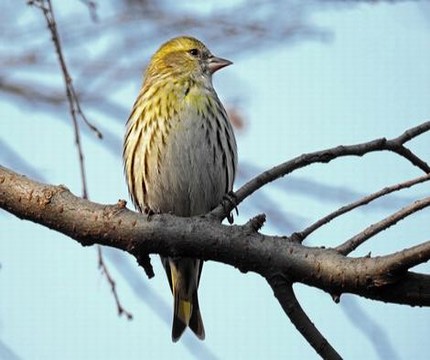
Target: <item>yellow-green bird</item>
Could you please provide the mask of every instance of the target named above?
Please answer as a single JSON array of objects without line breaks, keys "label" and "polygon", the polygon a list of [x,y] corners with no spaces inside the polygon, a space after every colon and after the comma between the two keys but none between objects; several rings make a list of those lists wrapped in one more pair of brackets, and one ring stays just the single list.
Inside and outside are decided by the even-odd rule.
[{"label": "yellow-green bird", "polygon": [[[192,37],[181,36],[172,39],[163,44],[152,57],[145,73],[142,87],[128,119],[123,151],[125,173],[130,194],[137,209],[142,212],[167,213],[188,217],[207,213],[221,202],[224,196],[232,190],[237,164],[237,150],[235,136],[226,112],[213,87],[212,76],[216,71],[232,63],[228,60],[214,56],[202,42]],[[183,257],[161,257],[174,299],[174,309],[172,333],[172,340],[176,341],[180,338],[187,326],[202,340],[206,336],[200,312],[197,293],[203,262],[202,260]]]}]

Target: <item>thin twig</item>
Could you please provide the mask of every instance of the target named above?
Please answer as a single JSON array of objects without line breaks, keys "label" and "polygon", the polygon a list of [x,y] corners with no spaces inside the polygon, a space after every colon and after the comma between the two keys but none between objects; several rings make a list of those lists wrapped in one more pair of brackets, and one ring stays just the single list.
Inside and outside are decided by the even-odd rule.
[{"label": "thin twig", "polygon": [[428,197],[417,201],[407,206],[378,222],[373,224],[362,231],[358,234],[351,238],[335,248],[340,254],[346,255],[350,253],[367,240],[382,231],[397,223],[399,221],[424,208],[430,206],[430,197]]},{"label": "thin twig", "polygon": [[[265,185],[296,170],[315,163],[328,163],[335,159],[346,156],[362,156],[369,153],[380,151],[392,151],[405,158],[413,165],[419,168],[426,173],[430,173],[430,166],[425,162],[413,154],[407,149],[403,147],[404,143],[430,130],[430,120],[406,131],[398,137],[391,140],[382,138],[367,142],[354,145],[345,146],[341,146],[311,153],[304,154],[270,169],[257,176],[241,187],[235,194],[236,206],[253,193]],[[209,214],[214,217],[223,219],[235,208],[231,203],[226,206],[218,206]]]},{"label": "thin twig", "polygon": [[429,121],[428,121],[407,130],[397,138],[391,140],[391,142],[396,143],[403,144],[424,133],[428,131],[429,131],[430,123]]},{"label": "thin twig", "polygon": [[63,53],[55,18],[52,5],[50,0],[30,0],[27,4],[35,6],[42,10],[47,24],[50,31],[61,69],[64,79],[69,107],[74,129],[76,146],[77,146],[80,168],[82,187],[82,193],[84,198],[88,198],[87,186],[83,151],[80,136],[79,125],[77,115],[81,117],[85,124],[96,134],[98,138],[102,138],[101,132],[87,120],[80,106],[76,92],[73,85],[72,79],[69,73]]},{"label": "thin twig", "polygon": [[129,321],[133,319],[133,315],[124,308],[120,302],[118,294],[116,290],[116,284],[111,275],[105,263],[103,258],[101,246],[99,245],[97,246],[98,254],[98,266],[102,273],[106,278],[111,288],[112,293],[114,297],[118,312],[119,317],[120,316],[125,315]]},{"label": "thin twig", "polygon": [[[67,97],[74,130],[75,142],[77,148],[79,161],[82,186],[82,197],[88,200],[88,193],[84,157],[79,126],[78,115],[82,120],[96,135],[100,140],[103,137],[101,132],[92,124],[87,119],[80,105],[79,99],[73,85],[72,79],[69,73],[63,53],[55,18],[51,0],[30,0],[27,4],[33,5],[42,10],[49,29],[51,33],[52,38],[64,79]],[[99,267],[102,271],[111,287],[112,292],[116,303],[119,315],[125,314],[128,319],[132,319],[132,315],[124,309],[120,302],[115,286],[115,282],[112,278],[104,261],[101,246],[97,246]],[[88,6],[95,4],[91,1],[87,1]]]},{"label": "thin twig", "polygon": [[381,197],[393,192],[398,191],[402,189],[409,188],[413,186],[430,180],[430,174],[426,174],[426,175],[384,188],[374,193],[364,197],[356,201],[344,206],[322,218],[317,221],[302,231],[292,234],[292,238],[300,242],[301,242],[312,233],[319,228],[324,225],[325,225],[334,219],[358,207],[368,204],[373,201]]}]

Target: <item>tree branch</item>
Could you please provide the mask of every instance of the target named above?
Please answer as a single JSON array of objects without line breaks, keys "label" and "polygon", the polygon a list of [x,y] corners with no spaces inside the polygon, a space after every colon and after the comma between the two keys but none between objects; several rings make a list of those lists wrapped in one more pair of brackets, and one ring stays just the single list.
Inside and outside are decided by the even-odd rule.
[{"label": "tree branch", "polygon": [[[299,282],[319,288],[329,293],[341,294],[347,292],[378,300],[411,305],[430,306],[430,276],[403,272],[399,273],[389,272],[399,260],[398,253],[374,258],[350,258],[342,255],[333,249],[307,247],[292,241],[288,237],[268,236],[258,233],[257,229],[263,219],[259,218],[241,226],[224,226],[210,216],[183,218],[166,214],[153,216],[148,220],[146,216],[128,210],[122,205],[100,205],[75,196],[63,186],[52,186],[36,182],[0,166],[0,207],[20,218],[35,222],[62,233],[76,240],[85,246],[97,244],[109,246],[124,250],[138,258],[151,253],[161,254],[165,256],[187,256],[226,263],[235,267],[243,272],[254,271],[267,279],[278,273],[287,274],[291,282]],[[423,243],[419,253],[414,255],[420,258],[414,263],[425,263],[429,258],[428,243]]]},{"label": "tree branch", "polygon": [[297,233],[292,234],[292,237],[297,239],[301,242],[312,233],[321,227],[327,224],[334,219],[356,208],[361,206],[366,205],[375,200],[388,194],[402,189],[409,188],[413,186],[430,180],[430,173],[423,176],[397,184],[390,186],[386,187],[383,189],[344,206],[322,218],[311,225],[302,231]]},{"label": "tree branch", "polygon": [[344,146],[340,146],[320,151],[304,154],[270,169],[262,173],[241,187],[235,194],[235,204],[228,203],[223,206],[219,206],[212,211],[210,215],[223,220],[240,202],[265,185],[296,170],[315,163],[328,163],[333,160],[341,157],[350,156],[362,156],[369,153],[379,151],[390,151],[396,153],[406,159],[413,165],[417,167],[426,173],[430,173],[430,166],[424,161],[416,156],[409,150],[403,147],[404,143],[426,132],[430,131],[430,120],[407,130],[403,134],[396,138],[389,140],[382,138],[359,144]]},{"label": "tree branch", "polygon": [[300,305],[295,295],[291,283],[281,274],[276,275],[267,280],[274,291],[274,294],[285,312],[298,331],[303,335],[308,342],[323,359],[342,359],[341,357],[318,330],[306,314]]},{"label": "tree branch", "polygon": [[56,52],[64,80],[66,93],[69,105],[69,109],[71,116],[74,129],[75,141],[77,149],[81,176],[83,197],[88,198],[85,167],[84,164],[84,156],[82,146],[78,120],[77,115],[79,115],[86,125],[96,134],[98,138],[102,139],[102,134],[94,125],[89,122],[81,108],[79,100],[73,84],[72,77],[70,76],[63,52],[51,0],[28,0],[28,4],[41,9],[45,18]]},{"label": "tree branch", "polygon": [[397,223],[399,221],[409,216],[414,213],[423,209],[430,206],[430,197],[428,197],[417,201],[405,207],[386,218],[378,222],[371,225],[359,233],[335,248],[340,254],[346,255],[350,253],[370,238],[382,231]]},{"label": "tree branch", "polygon": [[109,270],[105,263],[104,258],[102,253],[102,249],[100,245],[97,246],[98,258],[98,266],[102,273],[106,278],[111,289],[112,294],[114,298],[116,306],[117,306],[117,311],[119,316],[125,315],[128,320],[132,320],[133,318],[133,314],[128,311],[124,308],[120,301],[118,294],[116,290],[116,283],[112,276],[111,275]]}]

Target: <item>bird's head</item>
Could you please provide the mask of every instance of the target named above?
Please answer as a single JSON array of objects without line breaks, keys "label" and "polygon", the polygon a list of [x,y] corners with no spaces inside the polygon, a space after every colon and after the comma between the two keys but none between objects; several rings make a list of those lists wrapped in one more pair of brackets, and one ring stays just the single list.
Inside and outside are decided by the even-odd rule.
[{"label": "bird's head", "polygon": [[152,57],[147,70],[147,76],[155,76],[165,74],[176,76],[183,76],[195,78],[206,76],[210,78],[213,73],[222,68],[233,63],[228,60],[214,56],[202,42],[192,37],[181,36],[172,39],[163,44]]}]

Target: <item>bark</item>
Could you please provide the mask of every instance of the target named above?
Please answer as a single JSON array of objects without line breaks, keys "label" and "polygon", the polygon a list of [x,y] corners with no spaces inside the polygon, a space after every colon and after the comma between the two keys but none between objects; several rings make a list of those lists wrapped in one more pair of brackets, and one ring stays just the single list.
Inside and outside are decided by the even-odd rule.
[{"label": "bark", "polygon": [[264,219],[260,216],[250,220],[247,224],[229,226],[221,224],[213,215],[189,218],[183,218],[167,214],[147,216],[128,210],[123,200],[114,205],[102,205],[74,196],[65,186],[54,186],[36,182],[0,166],[0,207],[20,218],[35,222],[62,233],[86,246],[98,244],[122,249],[140,260],[152,252],[166,256],[186,256],[221,262],[235,267],[243,272],[252,271],[268,279],[283,274],[293,283],[298,282],[316,287],[338,297],[343,293],[352,293],[368,298],[387,302],[417,306],[430,306],[430,276],[407,271],[413,266],[427,261],[430,257],[430,241],[386,256],[353,258],[341,254],[334,249],[304,246],[288,237],[264,235],[258,231]]}]

